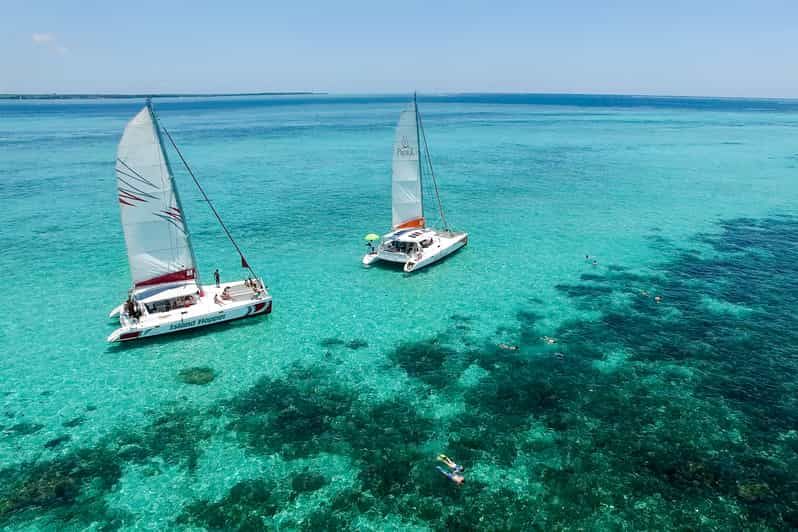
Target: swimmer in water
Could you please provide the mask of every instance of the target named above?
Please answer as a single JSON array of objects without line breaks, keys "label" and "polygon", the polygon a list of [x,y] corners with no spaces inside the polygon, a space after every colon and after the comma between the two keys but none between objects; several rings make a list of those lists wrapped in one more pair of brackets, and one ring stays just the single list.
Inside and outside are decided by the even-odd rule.
[{"label": "swimmer in water", "polygon": [[659,304],[662,300],[661,296],[655,296],[654,299],[657,304]]},{"label": "swimmer in water", "polygon": [[514,351],[518,350],[518,346],[506,344],[507,343],[499,343],[498,346],[501,349],[510,351]]},{"label": "swimmer in water", "polygon": [[465,478],[459,473],[453,472],[448,471],[440,466],[436,466],[436,469],[442,474],[448,478],[457,485],[461,485],[465,482]]},{"label": "swimmer in water", "polygon": [[557,343],[557,341],[555,338],[547,336],[542,337],[542,338],[547,344],[551,345]]},{"label": "swimmer in water", "polygon": [[443,454],[439,454],[437,457],[437,460],[443,463],[448,467],[455,473],[462,473],[464,470],[463,466],[457,464],[447,456]]}]

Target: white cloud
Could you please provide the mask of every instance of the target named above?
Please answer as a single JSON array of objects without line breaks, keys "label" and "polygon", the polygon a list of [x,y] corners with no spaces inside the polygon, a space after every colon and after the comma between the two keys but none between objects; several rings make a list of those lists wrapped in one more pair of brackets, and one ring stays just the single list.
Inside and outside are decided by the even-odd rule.
[{"label": "white cloud", "polygon": [[68,49],[57,40],[55,34],[51,33],[33,33],[31,36],[33,43],[38,46],[42,46],[62,56],[68,54]]},{"label": "white cloud", "polygon": [[51,33],[33,33],[32,38],[33,42],[37,44],[43,44],[50,43],[55,41],[55,36]]}]

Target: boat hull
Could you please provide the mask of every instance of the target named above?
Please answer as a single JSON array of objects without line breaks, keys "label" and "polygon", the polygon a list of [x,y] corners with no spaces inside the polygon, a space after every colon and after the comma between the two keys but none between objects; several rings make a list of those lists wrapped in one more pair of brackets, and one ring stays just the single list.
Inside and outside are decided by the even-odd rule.
[{"label": "boat hull", "polygon": [[441,238],[441,246],[433,250],[429,253],[424,253],[420,260],[411,260],[406,262],[403,269],[407,273],[412,273],[443,259],[466,245],[468,241],[468,233],[460,233],[449,239]]},{"label": "boat hull", "polygon": [[362,263],[365,266],[369,266],[375,262],[379,260],[378,254],[375,252],[373,253],[369,253],[363,256]]},{"label": "boat hull", "polygon": [[437,241],[433,246],[424,249],[420,255],[413,256],[403,253],[383,251],[378,249],[377,253],[369,253],[363,257],[362,262],[366,267],[379,260],[390,262],[403,264],[403,268],[406,273],[412,273],[441,260],[468,244],[468,233],[458,233],[436,232]]},{"label": "boat hull", "polygon": [[120,322],[121,326],[108,336],[107,342],[121,342],[145,338],[213,325],[253,316],[268,314],[272,312],[272,298],[267,291],[248,300],[230,301],[224,301],[220,299],[222,288],[211,286],[205,286],[203,294],[198,303],[185,309],[177,309],[167,313],[152,314],[137,320],[132,319],[124,315],[120,315]]}]

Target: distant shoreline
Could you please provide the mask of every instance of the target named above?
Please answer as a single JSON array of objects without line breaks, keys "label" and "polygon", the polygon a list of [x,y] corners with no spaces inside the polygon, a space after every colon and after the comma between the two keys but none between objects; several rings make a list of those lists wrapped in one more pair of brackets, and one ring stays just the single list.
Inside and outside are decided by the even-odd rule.
[{"label": "distant shoreline", "polygon": [[194,93],[134,94],[60,94],[56,93],[50,94],[0,94],[0,100],[58,100],[81,99],[139,99],[151,97],[152,98],[211,98],[234,97],[271,96],[321,95],[328,94],[324,92],[306,91],[301,91],[297,92],[259,92],[237,93],[212,93],[208,94]]}]

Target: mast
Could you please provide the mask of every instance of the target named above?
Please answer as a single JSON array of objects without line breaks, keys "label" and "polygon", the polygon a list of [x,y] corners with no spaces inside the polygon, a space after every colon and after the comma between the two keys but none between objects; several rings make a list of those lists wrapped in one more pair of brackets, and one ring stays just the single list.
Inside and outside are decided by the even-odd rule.
[{"label": "mast", "polygon": [[174,179],[174,174],[166,151],[161,133],[161,128],[158,120],[151,103],[151,97],[146,98],[146,106],[153,122],[162,155],[169,175],[172,182],[172,189],[174,193],[176,205],[182,214],[183,212],[182,221],[185,232],[188,245],[195,271],[194,273],[196,284],[201,287],[200,275],[196,258],[191,240],[191,237],[179,193],[177,185]]},{"label": "mast", "polygon": [[[421,138],[419,132],[419,118],[420,118],[418,110],[416,93],[414,90],[414,97],[413,101],[416,126],[416,136],[417,144],[416,148],[418,156],[419,185],[420,190],[422,191],[420,200],[421,202],[421,209],[422,217],[424,217],[423,176],[421,158]],[[423,224],[426,225],[426,220]]]},{"label": "mast", "polygon": [[[435,196],[439,211],[440,217],[446,231],[451,231],[445,217],[433,168],[430,154],[420,114],[416,105],[417,128],[420,130],[419,143],[419,148],[420,150],[421,139],[423,139],[427,163],[434,188]],[[419,167],[421,164],[421,156],[419,153]],[[415,92],[414,94],[414,105],[415,103]]]}]

